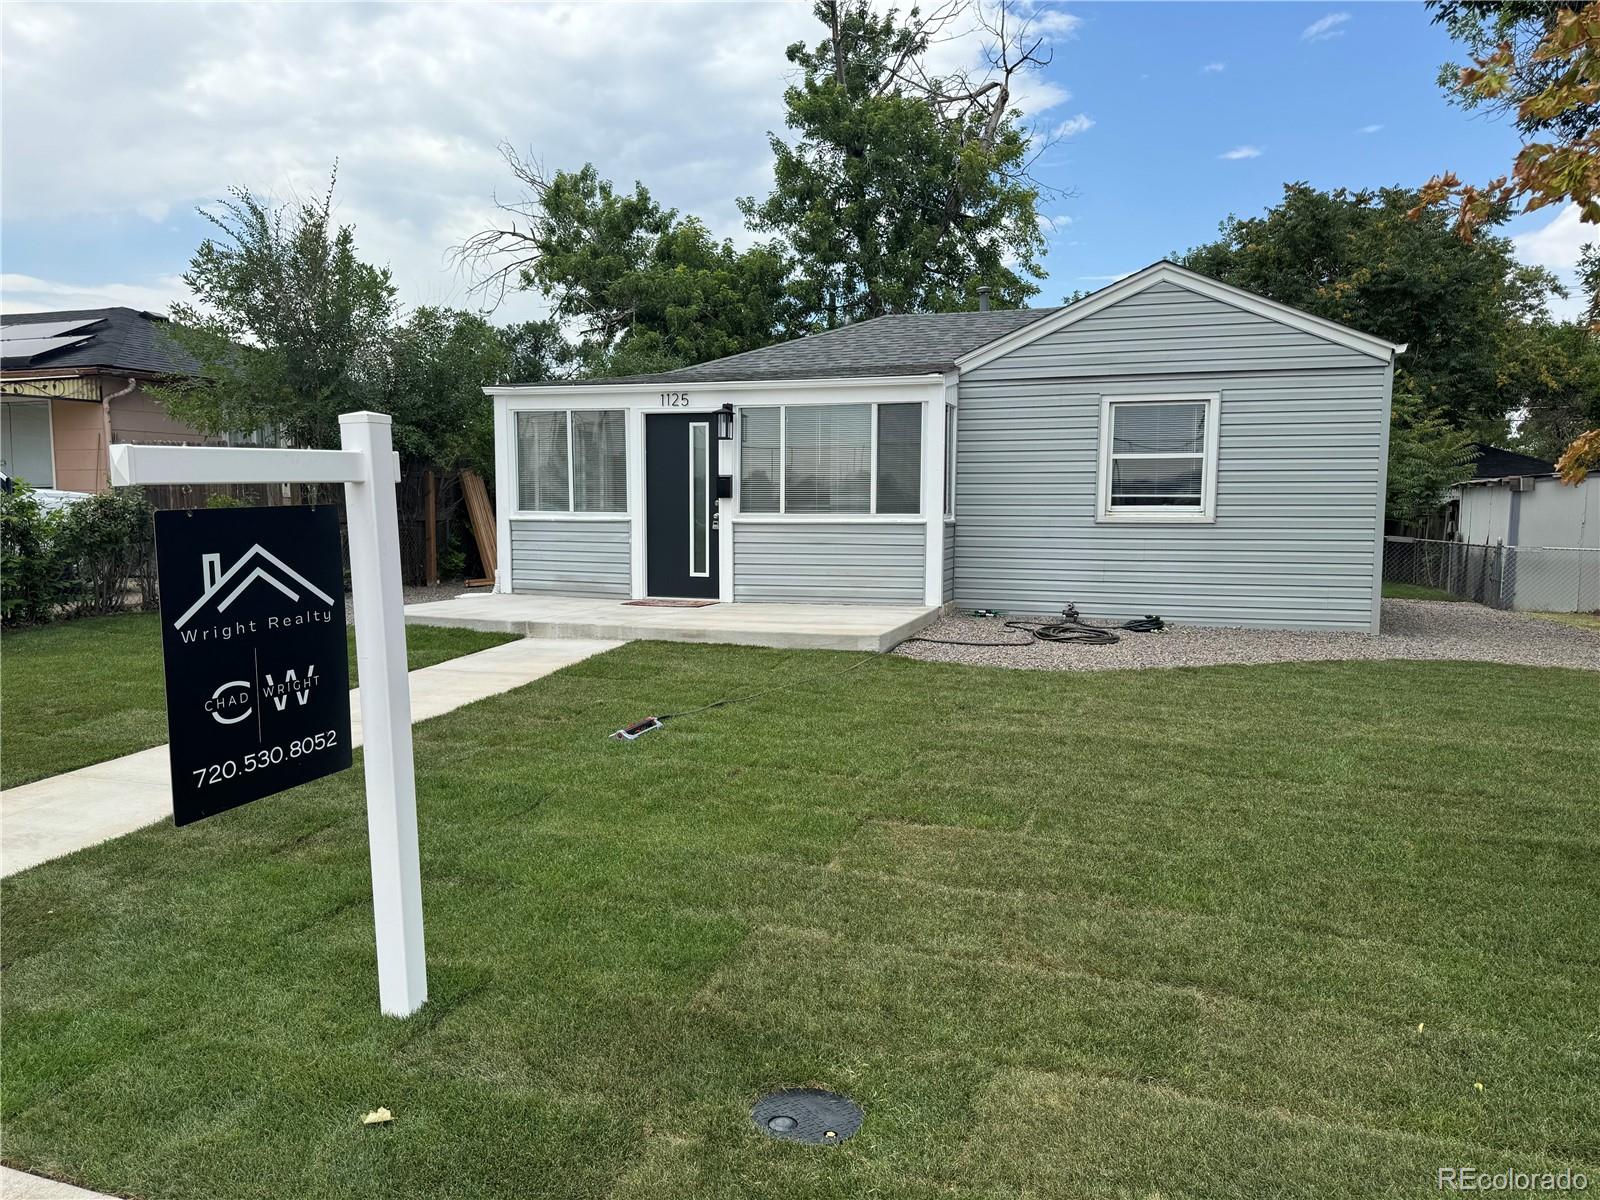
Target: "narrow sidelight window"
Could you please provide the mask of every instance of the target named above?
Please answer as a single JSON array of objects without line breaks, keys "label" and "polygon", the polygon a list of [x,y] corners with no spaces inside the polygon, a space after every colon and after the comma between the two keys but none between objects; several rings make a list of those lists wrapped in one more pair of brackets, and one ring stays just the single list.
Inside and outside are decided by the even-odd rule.
[{"label": "narrow sidelight window", "polygon": [[710,503],[709,422],[690,423],[690,572],[692,576],[704,577],[709,575]]}]

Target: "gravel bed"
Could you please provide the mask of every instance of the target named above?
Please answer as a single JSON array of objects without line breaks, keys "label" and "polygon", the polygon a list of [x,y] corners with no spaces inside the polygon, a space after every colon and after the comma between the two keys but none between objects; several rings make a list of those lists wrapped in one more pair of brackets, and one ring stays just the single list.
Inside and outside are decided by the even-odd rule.
[{"label": "gravel bed", "polygon": [[[433,586],[404,586],[402,592],[404,605],[408,605],[453,599],[464,594],[473,594],[484,593],[490,590],[488,586],[469,589],[463,581],[458,580],[453,582],[442,582]],[[354,610],[352,596],[346,593],[347,624],[354,625]]]},{"label": "gravel bed", "polygon": [[[1377,636],[1360,633],[1268,630],[1196,625],[1172,626],[1162,633],[1123,632],[1117,645],[1101,646],[1066,643],[1039,643],[1017,648],[956,646],[907,641],[892,653],[921,660],[1030,669],[1107,670],[1334,660],[1471,660],[1523,665],[1572,667],[1600,671],[1600,634],[1536,617],[1484,608],[1475,604],[1408,600],[1383,600],[1381,633]],[[1020,637],[999,619],[949,615],[921,632],[922,637],[1002,641]]]}]

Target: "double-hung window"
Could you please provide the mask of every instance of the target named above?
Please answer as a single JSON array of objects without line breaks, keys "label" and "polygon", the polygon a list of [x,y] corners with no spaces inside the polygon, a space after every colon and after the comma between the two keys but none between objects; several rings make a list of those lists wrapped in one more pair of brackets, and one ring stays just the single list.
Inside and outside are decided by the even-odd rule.
[{"label": "double-hung window", "polygon": [[1104,521],[1172,522],[1208,522],[1214,519],[1219,397],[1215,394],[1139,397],[1107,397],[1102,400],[1098,518]]},{"label": "double-hung window", "polygon": [[921,513],[922,437],[923,406],[919,403],[852,404],[745,407],[740,412],[739,508],[745,514],[838,515],[915,515]]},{"label": "double-hung window", "polygon": [[626,511],[626,456],[625,413],[621,410],[542,410],[516,412],[516,458],[518,510],[527,512],[621,513]]}]

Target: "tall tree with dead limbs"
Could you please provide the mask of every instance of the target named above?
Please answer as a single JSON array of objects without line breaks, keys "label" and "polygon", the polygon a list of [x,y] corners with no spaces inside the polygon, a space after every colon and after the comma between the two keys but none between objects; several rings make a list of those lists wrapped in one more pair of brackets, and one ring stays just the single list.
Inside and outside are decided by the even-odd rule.
[{"label": "tall tree with dead limbs", "polygon": [[[800,75],[784,94],[793,143],[773,133],[775,187],[765,199],[740,202],[751,229],[780,234],[796,256],[790,292],[813,328],[827,328],[892,312],[953,310],[973,307],[978,286],[988,285],[998,306],[1016,307],[1039,290],[1032,280],[1043,276],[1037,202],[1043,189],[1029,169],[1048,142],[1024,127],[1016,103],[1020,77],[1049,63],[1052,55],[1029,13],[1009,0],[947,0],[928,12],[877,11],[865,0],[817,0],[814,13],[827,31],[819,44],[793,43],[786,53]],[[975,35],[982,39],[982,67],[975,72],[936,73],[929,65],[929,50],[941,42]]]}]

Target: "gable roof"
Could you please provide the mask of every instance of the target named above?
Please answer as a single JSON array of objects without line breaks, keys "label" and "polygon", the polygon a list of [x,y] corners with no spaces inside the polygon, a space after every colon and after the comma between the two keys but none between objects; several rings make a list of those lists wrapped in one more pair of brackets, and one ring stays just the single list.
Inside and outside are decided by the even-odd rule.
[{"label": "gable roof", "polygon": [[954,369],[961,355],[1047,316],[1058,309],[1017,309],[944,313],[887,315],[672,371],[603,379],[550,382],[528,386],[554,386],[802,380],[827,378],[938,374]]},{"label": "gable roof", "polygon": [[1393,343],[1217,280],[1164,259],[1054,311],[1048,318],[982,345],[961,357],[956,365],[963,370],[972,369],[1162,283],[1168,283],[1267,318],[1388,363],[1407,346]]},{"label": "gable roof", "polygon": [[612,378],[546,381],[522,386],[530,389],[641,384],[690,384],[881,377],[936,374],[971,369],[1158,284],[1168,282],[1311,334],[1387,363],[1405,347],[1257,295],[1163,260],[1065,306],[1048,308],[889,315],[676,370]]},{"label": "gable roof", "polygon": [[1555,465],[1549,461],[1483,443],[1472,443],[1473,465],[1468,481],[1493,480],[1516,476],[1546,475],[1555,473]]},{"label": "gable roof", "polygon": [[99,309],[9,314],[0,317],[8,341],[27,338],[28,326],[52,327],[52,333],[68,323],[81,326],[70,336],[51,339],[65,344],[51,346],[34,341],[14,355],[7,349],[2,364],[8,370],[76,370],[97,369],[139,372],[160,375],[199,375],[201,366],[165,334],[166,317],[124,306]]}]

